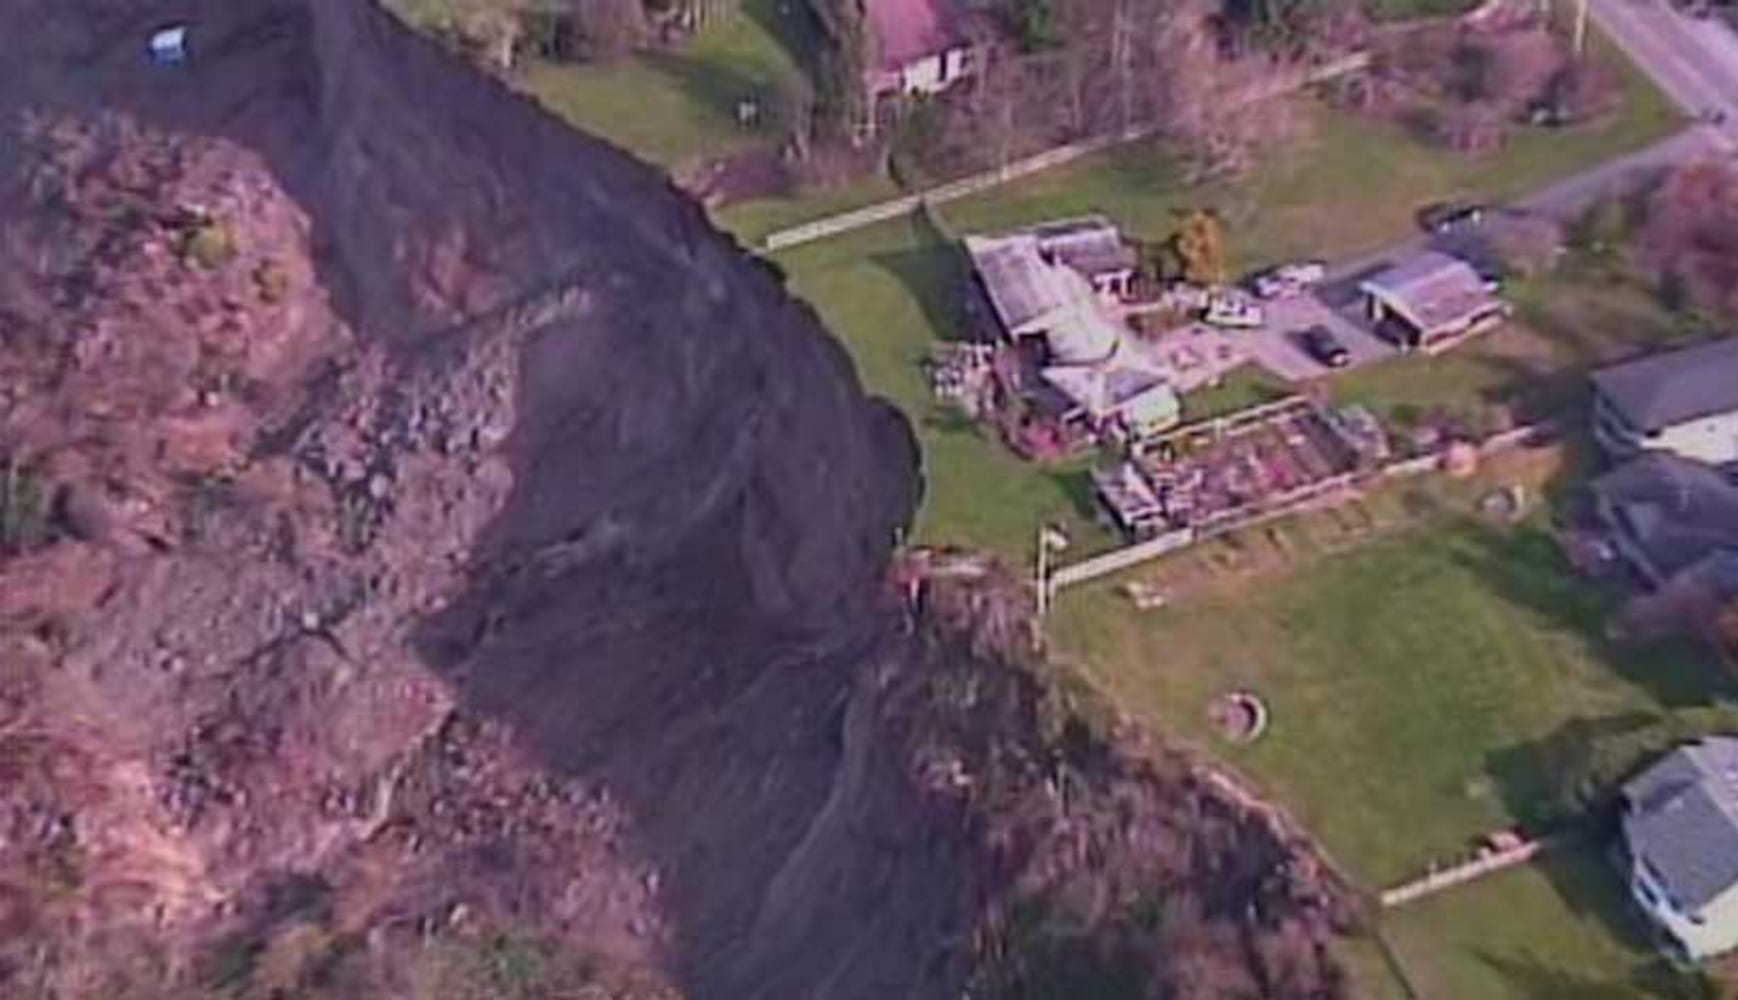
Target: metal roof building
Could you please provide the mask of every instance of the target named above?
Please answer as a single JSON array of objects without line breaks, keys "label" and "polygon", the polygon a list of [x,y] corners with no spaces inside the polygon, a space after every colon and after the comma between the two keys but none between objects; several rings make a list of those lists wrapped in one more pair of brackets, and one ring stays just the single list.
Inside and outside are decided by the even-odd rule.
[{"label": "metal roof building", "polygon": [[1398,322],[1406,328],[1409,346],[1425,346],[1464,333],[1507,313],[1507,308],[1473,267],[1464,260],[1436,251],[1425,251],[1362,282],[1358,289],[1366,297],[1373,319]]}]

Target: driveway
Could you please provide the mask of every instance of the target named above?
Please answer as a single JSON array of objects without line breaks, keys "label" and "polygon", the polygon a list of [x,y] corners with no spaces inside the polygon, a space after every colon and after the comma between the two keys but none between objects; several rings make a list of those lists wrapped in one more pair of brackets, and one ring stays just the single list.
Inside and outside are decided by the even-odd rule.
[{"label": "driveway", "polygon": [[[1378,337],[1358,318],[1356,301],[1332,304],[1317,294],[1307,293],[1263,303],[1266,322],[1263,327],[1240,335],[1240,344],[1250,359],[1280,379],[1293,383],[1310,381],[1390,358],[1398,353],[1394,345]],[[1330,368],[1321,364],[1300,345],[1297,335],[1314,326],[1326,326],[1348,350],[1351,362],[1342,368]]]}]

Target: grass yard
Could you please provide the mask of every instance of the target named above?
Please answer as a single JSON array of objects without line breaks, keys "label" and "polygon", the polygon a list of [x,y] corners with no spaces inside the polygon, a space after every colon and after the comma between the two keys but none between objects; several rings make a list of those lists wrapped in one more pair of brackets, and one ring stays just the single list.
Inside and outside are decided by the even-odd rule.
[{"label": "grass yard", "polygon": [[1666,137],[1682,123],[1660,94],[1623,65],[1632,82],[1624,111],[1606,122],[1570,130],[1519,129],[1502,151],[1487,157],[1465,157],[1423,143],[1395,125],[1311,107],[1311,137],[1246,178],[1192,189],[1183,187],[1169,163],[1151,146],[1128,147],[946,207],[945,216],[962,232],[995,230],[1088,211],[1106,211],[1136,236],[1159,241],[1174,231],[1179,211],[1198,205],[1213,205],[1228,221],[1235,267],[1252,268],[1287,259],[1349,256],[1375,249],[1413,230],[1418,206],[1453,196],[1498,201],[1541,187],[1551,181]]},{"label": "grass yard", "polygon": [[[1290,806],[1348,870],[1370,887],[1395,883],[1457,853],[1474,838],[1499,826],[1550,819],[1554,783],[1549,766],[1571,722],[1699,706],[1732,693],[1703,650],[1683,644],[1619,647],[1602,638],[1608,599],[1573,575],[1548,535],[1536,526],[1502,527],[1471,515],[1475,497],[1506,479],[1482,482],[1421,481],[1374,498],[1363,515],[1378,526],[1347,551],[1330,554],[1341,513],[1285,523],[1223,547],[1200,547],[1148,570],[1159,586],[1183,591],[1166,610],[1139,612],[1106,582],[1064,595],[1052,630],[1059,647],[1114,701],[1164,731],[1201,742]],[[1212,698],[1232,688],[1251,688],[1267,699],[1274,715],[1268,735],[1252,748],[1217,745],[1205,715]],[[1244,571],[1265,559],[1278,568],[1258,577]],[[1537,496],[1554,473],[1530,473]]]},{"label": "grass yard", "polygon": [[1483,1000],[1644,1000],[1700,1000],[1714,996],[1701,978],[1674,973],[1646,944],[1640,915],[1631,907],[1617,873],[1594,850],[1567,851],[1384,915],[1384,930],[1415,988],[1425,997],[1477,997]]},{"label": "grass yard", "polygon": [[1086,463],[1057,469],[1038,468],[1017,458],[1003,446],[931,399],[922,364],[935,340],[960,336],[966,262],[956,246],[918,217],[863,230],[845,239],[818,243],[779,257],[795,292],[815,304],[827,326],[848,345],[864,383],[899,406],[911,420],[923,445],[927,492],[915,533],[919,540],[981,546],[1022,558],[1030,551],[1036,526],[1046,519],[1069,525],[1082,550],[1111,545],[1114,540],[1092,522]]},{"label": "grass yard", "polygon": [[[741,6],[705,28],[679,52],[650,53],[608,65],[561,64],[532,61],[525,66],[520,85],[579,129],[598,134],[650,161],[670,169],[756,144],[777,141],[768,110],[779,80],[799,73],[812,28],[803,4],[778,0],[741,0]],[[744,129],[736,120],[737,103],[747,98],[761,102],[762,127]]]}]

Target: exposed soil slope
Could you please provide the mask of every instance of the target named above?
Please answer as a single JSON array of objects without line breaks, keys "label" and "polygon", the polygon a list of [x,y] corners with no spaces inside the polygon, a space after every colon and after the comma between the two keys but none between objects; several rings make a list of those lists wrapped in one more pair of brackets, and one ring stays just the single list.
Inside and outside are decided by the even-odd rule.
[{"label": "exposed soil slope", "polygon": [[[1335,996],[1341,987],[1321,947],[1336,905],[1285,834],[1180,771],[1154,772],[1094,746],[1079,761],[1080,798],[1058,801],[1036,687],[998,660],[906,629],[882,578],[918,483],[910,434],[889,408],[865,398],[843,353],[767,267],[745,257],[657,175],[474,76],[361,0],[11,0],[0,22],[0,454],[49,503],[0,559],[0,993],[58,997],[234,995],[448,996],[549,995],[583,980],[606,996],[949,998],[983,964],[979,946],[1024,899],[1112,922],[1151,892],[1194,900],[1186,926],[1212,928],[1212,947],[1172,940],[1141,961],[1212,953],[1229,978],[1198,989],[1146,969],[1173,996]],[[143,53],[151,28],[181,18],[193,26],[190,64],[154,68]],[[933,679],[950,669],[999,695],[1004,712],[939,697]],[[515,987],[502,949],[539,941],[558,956]],[[1137,863],[1139,837],[1158,832],[1159,864]],[[1262,957],[1272,935],[1291,942],[1284,957]]]}]

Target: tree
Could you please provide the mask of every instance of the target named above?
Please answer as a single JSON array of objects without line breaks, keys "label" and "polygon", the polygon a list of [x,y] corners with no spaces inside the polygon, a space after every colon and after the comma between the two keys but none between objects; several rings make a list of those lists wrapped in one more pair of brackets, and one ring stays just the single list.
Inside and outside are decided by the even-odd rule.
[{"label": "tree", "polygon": [[1568,229],[1568,244],[1578,250],[1598,256],[1609,255],[1628,239],[1632,226],[1629,209],[1622,199],[1608,195],[1598,199],[1588,206]]},{"label": "tree", "polygon": [[815,129],[816,95],[807,77],[799,71],[783,73],[777,80],[772,96],[771,109],[772,117],[783,137],[786,148],[794,159],[800,162],[808,158]]},{"label": "tree", "polygon": [[1656,274],[1663,291],[1678,292],[1682,305],[1725,318],[1738,317],[1738,173],[1719,163],[1700,163],[1674,170],[1649,199],[1640,241],[1643,264]]},{"label": "tree", "polygon": [[1449,107],[1440,111],[1435,117],[1434,132],[1446,146],[1460,152],[1472,154],[1490,153],[1500,148],[1506,135],[1505,117],[1500,107],[1487,103],[1477,103]]},{"label": "tree", "polygon": [[1227,281],[1228,269],[1224,245],[1223,227],[1217,215],[1208,210],[1196,209],[1187,215],[1172,240],[1184,279],[1202,285],[1222,285]]},{"label": "tree", "polygon": [[1605,63],[1595,60],[1582,59],[1569,62],[1552,79],[1546,88],[1544,102],[1564,124],[1583,122],[1609,114],[1621,101],[1621,86],[1614,73]]},{"label": "tree", "polygon": [[582,53],[594,60],[611,60],[624,57],[645,42],[647,28],[644,8],[640,0],[568,0]]},{"label": "tree", "polygon": [[1060,30],[1055,0],[1008,0],[1005,15],[1020,51],[1027,53],[1043,52],[1060,46],[1063,40]]},{"label": "tree", "polygon": [[1519,277],[1528,277],[1548,272],[1561,256],[1565,242],[1563,227],[1551,219],[1530,215],[1518,218],[1505,219],[1493,229],[1490,239],[1492,253],[1505,273]]}]

